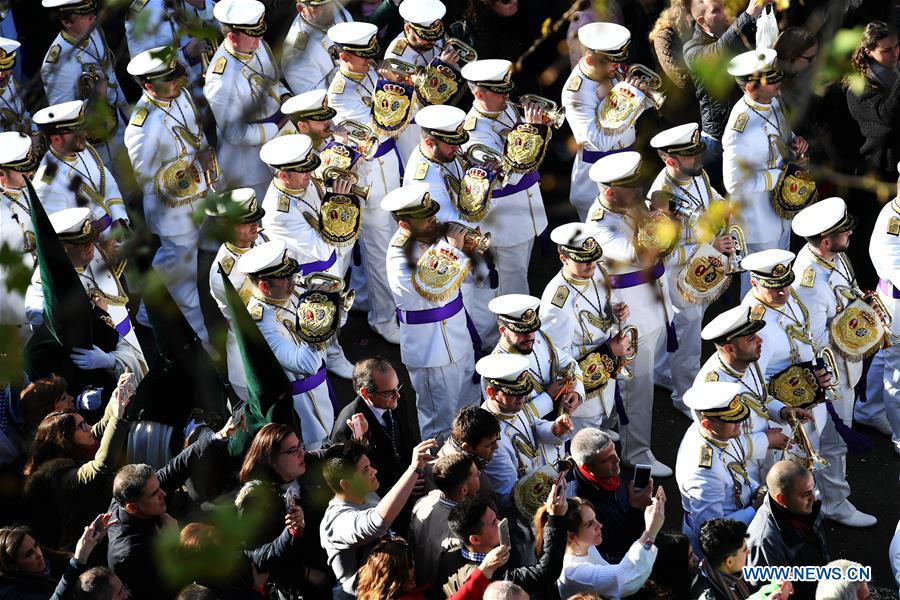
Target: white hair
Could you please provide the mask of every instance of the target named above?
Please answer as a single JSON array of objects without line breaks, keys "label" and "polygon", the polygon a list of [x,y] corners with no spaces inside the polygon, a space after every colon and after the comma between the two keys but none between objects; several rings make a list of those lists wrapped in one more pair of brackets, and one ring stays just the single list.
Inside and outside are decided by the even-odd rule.
[{"label": "white hair", "polygon": [[[817,586],[815,596],[815,600],[857,600],[859,587],[866,584],[863,582],[847,579],[831,580],[833,579],[822,579]],[[844,577],[847,577],[847,572],[850,567],[855,567],[858,569],[863,566],[859,563],[843,559],[839,559],[828,563],[827,567],[840,567]]]},{"label": "white hair", "polygon": [[522,588],[513,582],[512,581],[496,581],[490,584],[486,589],[483,595],[483,600],[517,600],[522,595],[528,596]]},{"label": "white hair", "polygon": [[610,444],[612,440],[609,435],[599,429],[591,427],[587,427],[578,431],[572,439],[571,448],[571,454],[576,463],[580,466],[588,462]]}]

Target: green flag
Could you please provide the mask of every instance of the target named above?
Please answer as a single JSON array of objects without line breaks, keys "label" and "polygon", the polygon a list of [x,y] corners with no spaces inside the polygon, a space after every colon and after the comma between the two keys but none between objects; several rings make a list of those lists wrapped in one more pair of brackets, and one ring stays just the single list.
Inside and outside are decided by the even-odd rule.
[{"label": "green flag", "polygon": [[220,270],[223,282],[231,327],[237,342],[245,375],[248,392],[248,400],[244,408],[246,423],[246,432],[240,432],[230,440],[230,452],[234,455],[241,455],[247,443],[261,427],[271,422],[287,424],[300,434],[299,418],[294,409],[290,382],[270,347],[251,317],[227,275]]},{"label": "green flag", "polygon": [[36,240],[36,251],[44,297],[44,318],[47,328],[59,344],[67,348],[93,348],[92,306],[89,298],[49,219],[47,214],[30,181],[26,178],[29,207]]}]

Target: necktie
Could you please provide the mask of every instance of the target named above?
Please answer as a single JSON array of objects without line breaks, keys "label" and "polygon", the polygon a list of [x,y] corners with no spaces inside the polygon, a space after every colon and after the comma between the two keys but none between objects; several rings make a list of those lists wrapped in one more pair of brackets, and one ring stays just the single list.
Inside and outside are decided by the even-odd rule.
[{"label": "necktie", "polygon": [[391,443],[395,457],[399,457],[399,451],[396,438],[396,432],[394,420],[390,410],[386,410],[383,414],[384,424],[384,428],[387,435],[391,442]]}]

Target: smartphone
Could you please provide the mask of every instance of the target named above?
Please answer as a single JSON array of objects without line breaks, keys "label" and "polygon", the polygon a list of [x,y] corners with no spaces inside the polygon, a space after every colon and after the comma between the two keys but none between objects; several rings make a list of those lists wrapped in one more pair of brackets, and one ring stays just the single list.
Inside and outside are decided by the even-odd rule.
[{"label": "smartphone", "polygon": [[499,535],[500,545],[505,545],[511,548],[509,525],[508,520],[509,519],[505,518],[500,521],[498,526],[499,530]]},{"label": "smartphone", "polygon": [[636,490],[641,490],[649,486],[652,467],[650,465],[642,464],[637,464],[635,468],[633,483],[633,488]]},{"label": "smartphone", "polygon": [[244,412],[245,404],[246,406],[246,401],[242,401],[236,405],[232,412],[233,419],[235,423],[239,425]]}]

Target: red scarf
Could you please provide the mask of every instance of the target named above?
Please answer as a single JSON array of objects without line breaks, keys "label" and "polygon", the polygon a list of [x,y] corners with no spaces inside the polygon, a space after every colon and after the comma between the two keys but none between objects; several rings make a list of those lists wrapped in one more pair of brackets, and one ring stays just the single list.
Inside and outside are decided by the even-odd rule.
[{"label": "red scarf", "polygon": [[617,490],[620,484],[619,477],[616,476],[604,478],[598,478],[592,473],[586,470],[583,465],[578,465],[577,468],[579,472],[585,480],[602,489],[609,492],[613,492]]}]

